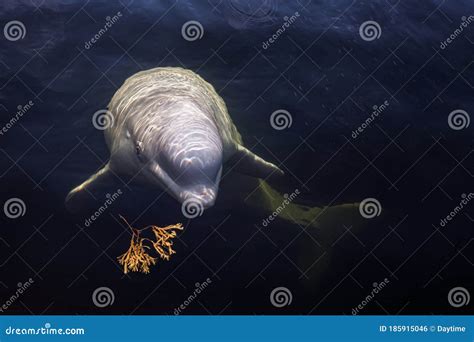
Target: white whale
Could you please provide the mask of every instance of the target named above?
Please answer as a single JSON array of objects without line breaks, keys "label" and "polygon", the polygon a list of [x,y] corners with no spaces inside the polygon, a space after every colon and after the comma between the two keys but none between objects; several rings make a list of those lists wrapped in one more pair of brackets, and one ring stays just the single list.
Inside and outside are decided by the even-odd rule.
[{"label": "white whale", "polygon": [[284,174],[277,166],[264,160],[247,149],[242,144],[242,139],[228,113],[225,103],[212,86],[194,72],[180,68],[156,68],[140,72],[127,79],[114,95],[108,106],[110,124],[104,132],[111,158],[104,167],[70,192],[66,199],[66,204],[70,207],[78,196],[87,192],[89,187],[111,173],[131,177],[164,189],[179,202],[196,201],[204,208],[210,208],[216,201],[222,170],[224,163],[232,163],[233,170],[259,178],[265,178],[274,174]]}]

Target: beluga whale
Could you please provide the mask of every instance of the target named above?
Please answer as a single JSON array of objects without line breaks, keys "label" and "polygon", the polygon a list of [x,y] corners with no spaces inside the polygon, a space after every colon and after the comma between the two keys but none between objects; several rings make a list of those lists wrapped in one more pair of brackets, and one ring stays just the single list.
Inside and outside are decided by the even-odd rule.
[{"label": "beluga whale", "polygon": [[127,79],[114,95],[107,108],[110,123],[104,130],[105,138],[110,155],[106,165],[68,193],[65,204],[70,208],[96,184],[111,174],[136,179],[146,184],[163,189],[182,204],[192,203],[206,209],[214,205],[217,198],[224,163],[231,164],[234,171],[257,178],[267,178],[273,175],[280,175],[284,172],[274,164],[263,159],[243,146],[242,138],[228,113],[227,107],[212,85],[192,71],[177,67],[160,67],[136,73]]},{"label": "beluga whale", "polygon": [[[346,232],[349,225],[353,233],[364,228],[366,220],[361,216],[358,203],[344,203],[316,206],[314,202],[305,199],[305,192],[291,188],[291,194],[282,193],[271,186],[267,181],[284,173],[278,166],[260,157],[245,147],[242,138],[232,120],[225,104],[212,85],[192,71],[174,67],[161,67],[139,72],[129,77],[113,96],[106,111],[98,111],[104,114],[102,125],[110,157],[102,167],[81,184],[70,191],[66,198],[66,208],[75,213],[91,209],[91,195],[96,194],[117,177],[141,184],[138,194],[161,190],[158,199],[166,192],[180,203],[182,214],[190,220],[216,204],[212,219],[219,220],[222,225],[233,213],[236,220],[250,229],[256,228],[262,232],[271,225],[273,233],[281,234],[282,230],[272,228],[290,228],[297,235],[292,235],[290,243],[297,243],[300,247],[299,263],[311,265],[306,272],[316,279],[323,278],[324,265],[315,268],[314,243],[333,251],[332,247]],[[175,219],[175,210],[159,211],[160,220]],[[127,210],[129,202],[135,210],[135,202],[127,201],[119,210]],[[289,190],[286,183],[274,182],[280,187]],[[131,195],[132,201],[139,198]]]}]

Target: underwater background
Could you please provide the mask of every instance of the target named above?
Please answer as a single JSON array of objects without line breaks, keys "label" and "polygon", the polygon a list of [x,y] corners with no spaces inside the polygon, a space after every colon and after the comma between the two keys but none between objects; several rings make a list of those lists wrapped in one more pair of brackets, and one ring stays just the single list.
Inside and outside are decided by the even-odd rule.
[{"label": "underwater background", "polygon": [[[467,0],[280,1],[220,0],[196,1],[64,1],[8,0],[0,2],[2,33],[0,37],[0,184],[2,209],[0,235],[0,306],[3,314],[461,314],[471,312],[472,306],[468,299],[473,289],[473,184],[474,165],[473,144],[474,65],[474,2]],[[94,113],[103,109],[126,78],[139,71],[161,66],[176,66],[193,70],[213,85],[224,101],[247,147],[286,171],[283,177],[269,181],[274,201],[248,200],[245,179],[226,173],[216,205],[192,220],[182,216],[180,205],[160,189],[125,183],[119,179],[101,195],[91,198],[91,209],[81,213],[69,213],[64,206],[65,195],[107,162],[108,152],[102,132],[93,125]],[[178,232],[171,261],[158,261],[149,274],[124,273],[116,258],[127,250],[132,236],[119,215],[123,215],[135,227],[183,223],[185,230]],[[282,194],[293,194],[297,189],[299,194],[285,212],[265,225],[264,220],[283,202]],[[85,221],[120,188],[121,195],[91,224]],[[280,127],[272,120],[274,112],[281,116]],[[319,209],[295,209],[297,204]],[[370,202],[367,214],[360,204]]]}]

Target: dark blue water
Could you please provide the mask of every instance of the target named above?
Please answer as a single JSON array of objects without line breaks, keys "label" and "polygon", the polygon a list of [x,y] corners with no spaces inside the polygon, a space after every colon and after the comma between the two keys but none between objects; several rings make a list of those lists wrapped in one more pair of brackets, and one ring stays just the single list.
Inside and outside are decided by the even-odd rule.
[{"label": "dark blue water", "polygon": [[[457,285],[473,291],[472,202],[443,227],[440,223],[460,202],[463,194],[473,193],[473,124],[459,130],[450,128],[447,117],[455,110],[464,110],[470,120],[473,112],[473,23],[468,24],[445,48],[439,47],[474,11],[471,1],[298,1],[291,4],[280,1],[118,1],[3,1],[0,8],[2,26],[15,19],[24,24],[24,38],[12,41],[0,36],[0,115],[3,128],[14,117],[19,105],[34,104],[1,135],[1,201],[19,197],[26,205],[25,215],[12,220],[2,215],[0,303],[14,294],[18,284],[32,278],[35,282],[5,313],[88,314],[172,314],[208,276],[213,283],[184,310],[184,314],[348,314],[372,292],[373,284],[388,279],[388,285],[360,311],[364,314],[456,314],[467,312],[467,307],[453,308],[447,300],[448,292]],[[91,124],[93,113],[104,108],[125,79],[138,71],[161,66],[178,66],[193,70],[211,83],[224,100],[248,148],[282,168],[287,175],[270,183],[279,193],[303,192],[297,201],[311,207],[333,206],[375,197],[381,204],[382,214],[374,219],[363,219],[356,207],[316,225],[297,224],[280,218],[264,229],[260,223],[269,213],[264,207],[242,201],[242,193],[221,194],[215,207],[193,221],[182,218],[179,205],[159,190],[116,181],[109,193],[120,187],[124,193],[91,227],[83,226],[88,213],[72,214],[64,209],[64,198],[70,189],[79,184],[107,161],[108,153],[102,133]],[[130,233],[118,218],[121,213],[138,227],[183,222],[186,228],[174,245],[178,253],[168,262],[162,262],[149,274],[124,276],[115,259],[128,248]],[[91,298],[95,288],[107,286],[116,294],[113,306],[97,308]],[[293,299],[290,305],[278,309],[271,304],[270,291],[281,286],[290,289]],[[270,124],[271,113],[281,108],[291,113],[292,127],[276,131]],[[192,19],[203,26],[203,37],[194,41],[183,40],[181,26]],[[379,23],[379,39],[363,41],[358,28],[369,20]],[[354,139],[353,133],[371,114],[374,106],[388,101],[389,106]],[[292,23],[268,46],[262,46],[293,16]],[[108,17],[115,22],[91,45],[90,40],[105,26]],[[105,200],[100,195],[91,207],[100,206]],[[231,173],[222,182],[233,183]]]}]

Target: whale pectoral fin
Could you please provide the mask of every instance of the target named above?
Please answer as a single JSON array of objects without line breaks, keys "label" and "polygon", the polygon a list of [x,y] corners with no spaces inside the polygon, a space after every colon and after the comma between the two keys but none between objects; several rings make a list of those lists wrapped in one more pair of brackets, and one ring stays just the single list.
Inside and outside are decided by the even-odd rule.
[{"label": "whale pectoral fin", "polygon": [[229,161],[230,167],[231,169],[243,174],[259,178],[267,178],[273,175],[282,175],[285,173],[275,165],[271,163],[266,161],[249,150],[242,145],[238,145],[237,149],[235,153]]},{"label": "whale pectoral fin", "polygon": [[98,171],[81,184],[70,191],[67,196],[65,200],[65,204],[68,211],[73,212],[77,212],[89,202],[93,197],[92,192],[92,188],[99,183],[103,182],[110,174],[109,164],[106,164],[103,168]]}]

